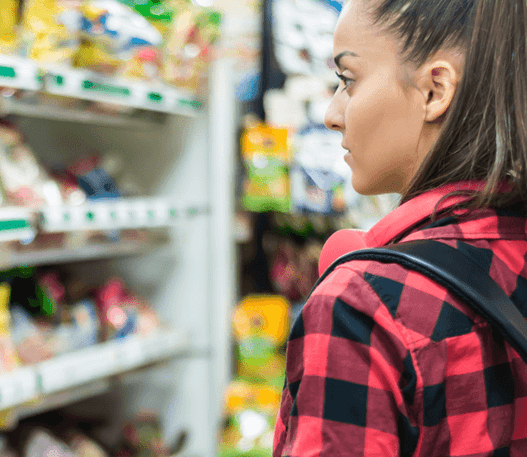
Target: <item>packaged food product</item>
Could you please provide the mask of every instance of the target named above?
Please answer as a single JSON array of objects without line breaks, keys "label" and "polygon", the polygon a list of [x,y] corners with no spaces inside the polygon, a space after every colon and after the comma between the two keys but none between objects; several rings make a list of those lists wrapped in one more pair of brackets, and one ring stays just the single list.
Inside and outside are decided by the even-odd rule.
[{"label": "packaged food product", "polygon": [[258,212],[273,211],[290,212],[290,195],[288,171],[290,159],[290,149],[288,143],[288,129],[273,128],[264,124],[261,124],[247,129],[242,136],[242,158],[245,166],[246,174],[243,185],[242,203],[246,210]]},{"label": "packaged food product", "polygon": [[79,349],[99,343],[99,336],[100,328],[99,319],[97,315],[97,309],[93,300],[89,299],[83,299],[71,306],[71,310],[70,311],[75,324],[76,334],[75,338],[77,342],[76,347]]},{"label": "packaged food product", "polygon": [[81,12],[81,0],[25,0],[22,21],[22,54],[42,64],[60,64],[71,65],[73,56],[77,52],[80,42]]},{"label": "packaged food product", "polygon": [[250,456],[267,457],[272,455],[272,448],[275,419],[279,407],[281,390],[273,387],[249,383],[242,380],[237,380],[230,384],[225,396],[225,425],[221,431],[219,447],[219,453],[220,457]]},{"label": "packaged food product", "polygon": [[207,80],[208,72],[213,55],[213,49],[220,36],[220,28],[222,17],[221,13],[210,8],[199,7],[188,0],[173,0],[168,3],[174,9],[175,15],[168,32],[164,51],[163,66],[163,78],[165,82],[190,91],[197,95],[203,88]]},{"label": "packaged food product", "polygon": [[0,54],[12,54],[16,52],[17,48],[17,34],[18,12],[18,1],[14,0],[0,0]]},{"label": "packaged food product", "polygon": [[142,16],[131,8],[117,0],[85,0],[82,9],[82,34],[83,42],[75,58],[75,67],[86,67],[98,71],[111,74],[126,72],[127,68],[123,68],[127,62],[131,62],[140,55],[142,59],[146,55],[137,53],[146,49],[155,50],[162,45],[162,34]]},{"label": "packaged food product", "polygon": [[0,122],[0,176],[8,201],[13,204],[37,209],[43,205],[59,205],[63,202],[58,185],[51,179],[43,168],[38,162],[31,148],[24,143],[22,134],[11,124],[4,122]]},{"label": "packaged food product", "polygon": [[20,365],[20,361],[17,355],[13,342],[11,334],[10,317],[9,311],[10,295],[11,289],[8,283],[1,283],[0,286],[0,372],[6,372],[11,371]]},{"label": "packaged food product", "polygon": [[45,341],[36,323],[32,317],[25,309],[18,305],[11,306],[11,319],[13,343],[15,344],[18,356],[22,364],[27,365],[37,363],[52,357],[53,353],[51,349]]},{"label": "packaged food product", "polygon": [[104,340],[109,340],[121,338],[136,332],[138,324],[138,318],[136,310],[130,309],[125,307],[126,293],[124,284],[120,278],[112,278],[96,292],[96,300],[99,312],[99,316],[102,327],[102,336]]}]

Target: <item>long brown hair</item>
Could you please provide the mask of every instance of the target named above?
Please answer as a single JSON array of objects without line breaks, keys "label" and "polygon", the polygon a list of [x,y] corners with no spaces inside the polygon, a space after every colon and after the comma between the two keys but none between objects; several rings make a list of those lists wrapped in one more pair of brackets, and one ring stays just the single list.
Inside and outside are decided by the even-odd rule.
[{"label": "long brown hair", "polygon": [[[401,204],[422,193],[448,183],[470,180],[480,180],[486,183],[484,190],[475,194],[470,207],[504,207],[521,202],[527,207],[527,0],[364,0],[369,6],[374,22],[384,27],[401,41],[403,59],[419,67],[440,49],[459,49],[465,53],[464,71],[453,102],[448,111],[439,137],[402,195]],[[513,190],[508,194],[498,193],[500,182],[509,181]]]}]

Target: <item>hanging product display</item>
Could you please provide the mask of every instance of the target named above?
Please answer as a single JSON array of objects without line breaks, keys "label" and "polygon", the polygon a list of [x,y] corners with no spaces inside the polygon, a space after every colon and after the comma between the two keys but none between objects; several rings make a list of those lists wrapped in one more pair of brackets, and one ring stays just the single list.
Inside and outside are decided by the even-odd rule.
[{"label": "hanging product display", "polygon": [[316,212],[328,215],[336,215],[341,214],[345,211],[346,205],[344,194],[344,184],[351,179],[351,171],[342,158],[340,145],[341,135],[337,132],[329,130],[322,124],[307,124],[295,136],[293,143],[294,159],[293,165],[290,173],[292,206],[294,211]]},{"label": "hanging product display", "polygon": [[276,129],[263,124],[259,124],[246,130],[242,136],[242,158],[244,162],[246,173],[243,185],[242,205],[248,210],[258,212],[273,211],[290,212],[290,196],[288,171],[290,160],[290,148],[288,142],[288,133],[286,129]]},{"label": "hanging product display", "polygon": [[32,59],[42,64],[58,64],[71,65],[73,57],[77,51],[80,43],[81,11],[81,0],[70,0],[66,1],[56,0],[25,0],[23,12],[21,37],[22,41],[21,55]]},{"label": "hanging product display", "polygon": [[282,296],[249,296],[236,307],[233,317],[233,330],[237,348],[237,374],[226,391],[224,409],[225,425],[221,435],[220,446],[221,457],[248,456],[259,456],[264,457],[272,455],[272,446],[274,426],[284,380],[285,364],[285,357],[279,350],[286,340],[289,329],[289,304]]},{"label": "hanging product display", "polygon": [[323,1],[317,0],[272,0],[273,34],[276,59],[282,71],[287,75],[299,74],[320,77],[326,81],[334,80],[334,73],[331,69],[331,62],[333,58],[333,33],[338,16],[338,10]]}]

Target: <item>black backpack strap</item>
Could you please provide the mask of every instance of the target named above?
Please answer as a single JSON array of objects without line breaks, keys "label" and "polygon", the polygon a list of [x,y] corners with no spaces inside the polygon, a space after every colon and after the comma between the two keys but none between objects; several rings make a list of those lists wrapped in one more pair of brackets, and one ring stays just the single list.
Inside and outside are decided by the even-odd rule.
[{"label": "black backpack strap", "polygon": [[314,286],[310,294],[337,266],[352,260],[370,260],[386,263],[397,263],[408,269],[416,271],[428,277],[447,288],[475,310],[500,332],[511,346],[516,350],[523,360],[527,363],[527,322],[520,312],[495,281],[470,258],[458,250],[438,241],[430,240],[420,240],[382,247],[359,250],[343,255],[330,265]]}]

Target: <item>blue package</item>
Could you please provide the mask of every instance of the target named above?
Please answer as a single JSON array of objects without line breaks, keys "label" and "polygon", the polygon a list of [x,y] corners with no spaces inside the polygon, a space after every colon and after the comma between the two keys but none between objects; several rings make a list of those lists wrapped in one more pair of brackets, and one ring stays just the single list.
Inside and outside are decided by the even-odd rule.
[{"label": "blue package", "polygon": [[115,183],[111,177],[102,169],[95,169],[85,174],[76,178],[79,185],[86,194],[88,199],[94,200],[110,198],[119,198],[122,196]]}]

